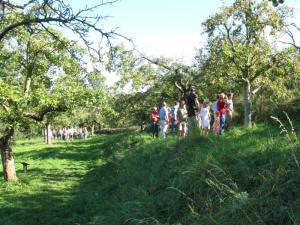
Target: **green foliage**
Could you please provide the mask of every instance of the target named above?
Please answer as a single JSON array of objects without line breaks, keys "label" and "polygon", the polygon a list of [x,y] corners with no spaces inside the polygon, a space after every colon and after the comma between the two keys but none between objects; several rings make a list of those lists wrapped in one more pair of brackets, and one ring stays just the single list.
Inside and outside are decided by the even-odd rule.
[{"label": "green foliage", "polygon": [[[1,1],[0,24],[0,84],[2,88],[0,92],[0,121],[2,127],[11,127],[15,129],[20,125],[26,126],[30,120],[42,121],[46,116],[49,121],[60,112],[64,112],[79,107],[88,107],[95,104],[105,108],[106,93],[103,86],[103,80],[96,81],[97,71],[88,74],[82,61],[88,54],[93,55],[96,50],[88,39],[89,30],[93,30],[110,44],[110,39],[114,37],[125,37],[112,31],[106,32],[98,26],[98,22],[104,18],[100,15],[94,15],[93,11],[112,2],[102,2],[92,6],[87,6],[83,9],[73,10],[71,6],[62,0],[52,1],[31,1],[20,3],[12,3],[8,1]],[[82,39],[89,51],[88,52],[77,46],[77,42],[68,40],[57,30],[53,29],[53,25],[70,30],[76,35]],[[90,90],[91,85],[98,86],[98,90]],[[105,99],[101,103],[99,98]],[[86,77],[91,78],[87,81]]]},{"label": "green foliage", "polygon": [[[215,136],[203,137],[189,137],[185,139],[169,137],[165,140],[152,139],[149,135],[128,131],[112,135],[102,135],[86,141],[58,142],[51,147],[44,147],[39,140],[19,141],[15,147],[17,159],[30,162],[29,171],[26,175],[21,172],[21,165],[17,163],[17,170],[20,178],[18,182],[8,184],[0,181],[1,196],[0,201],[0,224],[34,224],[38,223],[50,224],[184,224],[296,224],[300,222],[299,193],[299,169],[297,162],[300,155],[299,145],[279,135],[280,130],[274,126],[259,125],[249,132],[235,127],[224,137]],[[298,123],[295,129],[299,129]]]},{"label": "green foliage", "polygon": [[[2,107],[0,109],[0,120],[4,127],[10,126],[16,128],[19,126],[24,127],[32,120],[43,120],[46,115],[49,121],[60,112],[70,111],[76,108],[89,107],[107,108],[107,97],[103,86],[99,86],[104,80],[95,81],[97,74],[89,75],[84,68],[80,59],[84,53],[82,49],[67,40],[59,33],[53,30],[51,36],[48,32],[38,31],[34,32],[30,30],[20,28],[20,32],[17,36],[6,38],[10,41],[0,53],[1,62],[0,77],[1,90],[0,93],[0,102]],[[100,114],[105,110],[99,111],[96,112]]]},{"label": "green foliage", "polygon": [[142,91],[144,88],[152,83],[154,78],[153,68],[141,58],[132,50],[126,50],[122,44],[121,46],[117,46],[112,49],[109,53],[109,61],[107,65],[107,69],[111,72],[115,72],[120,76],[120,80],[116,84],[117,91],[120,91],[129,85],[131,92],[135,92]]},{"label": "green foliage", "polygon": [[161,103],[166,96],[164,96],[165,90],[163,89],[171,87],[167,83],[162,81],[166,71],[165,67],[164,69],[152,64],[134,51],[126,50],[124,46],[121,45],[114,48],[110,53],[109,58],[109,62],[107,65],[107,69],[111,72],[117,73],[120,77],[119,81],[116,83],[115,88],[112,93],[113,95],[112,103],[114,111],[117,113],[116,116],[111,118],[111,126],[129,126],[138,124],[142,116],[146,114],[150,116],[150,111],[153,106]]},{"label": "green foliage", "polygon": [[[194,85],[201,100],[208,97],[212,102],[220,92],[234,92],[237,105],[238,115],[248,115],[252,113],[255,120],[269,118],[270,113],[280,112],[281,106],[288,102],[293,103],[297,97],[297,87],[299,83],[299,52],[294,48],[280,49],[276,47],[278,39],[284,30],[284,25],[292,14],[292,10],[285,6],[276,8],[269,5],[267,1],[260,2],[247,0],[237,0],[231,5],[223,8],[218,12],[207,19],[203,24],[205,32],[208,36],[208,45],[200,49],[195,58],[196,64],[190,66],[171,59],[156,58],[146,57],[133,51],[126,50],[124,46],[119,46],[113,49],[108,66],[110,70],[120,75],[120,79],[113,94],[114,109],[118,113],[114,121],[116,126],[126,126],[138,123],[143,113],[149,114],[151,107],[155,105],[159,106],[164,100],[171,106],[175,101],[184,97],[189,85]],[[243,91],[244,85],[250,83],[249,100],[246,105],[243,99],[246,95]],[[250,113],[246,112],[247,104],[249,104]]]},{"label": "green foliage", "polygon": [[[215,68],[219,69],[221,74],[225,74],[227,79],[236,82],[246,79],[254,80],[258,77],[266,77],[268,71],[275,63],[276,52],[272,52],[272,47],[265,37],[267,32],[268,36],[276,34],[273,32],[279,32],[282,28],[286,14],[281,14],[268,6],[265,2],[257,4],[249,0],[238,0],[231,6],[225,8],[220,12],[212,16],[203,23],[205,30],[209,37],[208,47],[210,56],[208,60],[213,60]],[[268,29],[273,31],[267,31]]]},{"label": "green foliage", "polygon": [[[286,7],[276,8],[270,7],[267,2],[259,2],[248,0],[237,0],[231,6],[225,7],[219,12],[207,19],[203,24],[205,31],[208,36],[208,43],[206,51],[199,51],[197,58],[201,72],[207,86],[212,87],[210,90],[228,91],[243,95],[244,103],[243,101],[245,125],[250,127],[251,113],[256,113],[258,110],[257,106],[264,102],[263,104],[276,104],[286,98],[291,92],[287,84],[289,79],[293,77],[298,77],[295,72],[297,65],[291,59],[298,61],[299,55],[296,51],[288,48],[284,50],[277,49],[275,45],[271,43],[270,39],[276,40],[283,31],[285,22],[291,14],[291,10]],[[244,88],[243,93],[240,92]]]},{"label": "green foliage", "polygon": [[124,46],[119,46],[114,48],[109,62],[107,66],[109,70],[117,73],[120,77],[113,92],[114,96],[113,100],[114,110],[118,113],[116,117],[114,125],[121,126],[136,125],[145,114],[147,119],[150,114],[152,107],[156,106],[160,107],[162,102],[166,102],[171,107],[175,102],[185,98],[188,92],[190,85],[194,85],[197,88],[198,94],[203,99],[207,97],[203,95],[205,91],[203,87],[206,81],[202,78],[198,67],[194,66],[189,66],[179,61],[165,58],[149,58],[134,51],[125,50]]}]

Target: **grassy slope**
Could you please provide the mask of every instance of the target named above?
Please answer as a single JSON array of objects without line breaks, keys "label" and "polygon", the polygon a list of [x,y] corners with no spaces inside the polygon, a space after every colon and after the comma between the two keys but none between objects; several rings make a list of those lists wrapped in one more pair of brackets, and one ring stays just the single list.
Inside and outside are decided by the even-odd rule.
[{"label": "grassy slope", "polygon": [[97,224],[105,225],[124,224],[250,224],[300,224],[300,172],[293,154],[300,158],[300,147],[278,135],[278,129],[264,126],[259,126],[248,132],[235,128],[223,137],[212,136],[207,137],[191,137],[179,140],[173,137],[163,140],[154,140],[147,135],[130,132],[125,132],[113,135],[102,135],[86,141],[76,141],[72,143],[57,143],[51,147],[41,144],[41,140],[21,141],[15,146],[15,157],[18,162],[25,161],[31,163],[28,174],[21,173],[21,164],[17,163],[19,181],[9,185],[0,180],[0,225],[29,225],[42,224],[46,225]]}]

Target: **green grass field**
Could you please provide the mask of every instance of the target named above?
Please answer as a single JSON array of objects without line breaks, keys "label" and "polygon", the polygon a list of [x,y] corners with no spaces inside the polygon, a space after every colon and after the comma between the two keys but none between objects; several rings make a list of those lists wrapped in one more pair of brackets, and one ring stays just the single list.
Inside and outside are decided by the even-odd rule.
[{"label": "green grass field", "polygon": [[[300,159],[300,147],[296,142],[287,140],[280,132],[279,128],[264,125],[259,125],[248,131],[235,127],[223,137],[211,135],[207,137],[200,136],[181,139],[172,136],[164,140],[152,139],[149,134],[141,134],[132,130],[111,135],[99,135],[86,141],[62,142],[55,143],[50,147],[42,143],[42,139],[37,139],[18,141],[14,147],[19,182],[9,183],[0,180],[0,225],[75,225],[170,224],[177,225],[204,224],[300,224],[300,167],[298,163]],[[22,173],[22,160],[30,163],[28,173]]]}]

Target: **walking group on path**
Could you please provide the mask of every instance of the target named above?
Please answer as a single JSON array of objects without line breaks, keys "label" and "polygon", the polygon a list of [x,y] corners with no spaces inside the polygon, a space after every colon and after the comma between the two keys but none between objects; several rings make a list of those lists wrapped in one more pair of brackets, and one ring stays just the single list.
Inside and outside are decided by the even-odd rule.
[{"label": "walking group on path", "polygon": [[199,101],[198,97],[194,88],[191,88],[189,93],[186,98],[176,103],[171,108],[167,106],[166,102],[163,102],[159,111],[156,106],[153,107],[150,118],[151,120],[151,130],[153,137],[159,137],[166,138],[169,128],[174,135],[178,134],[181,138],[189,134],[194,133],[201,129],[204,135],[208,135],[212,123],[212,131],[216,134],[223,135],[226,129],[227,129],[232,125],[233,105],[233,92],[226,95],[223,93],[219,94],[211,107],[208,99],[205,99],[202,104]]},{"label": "walking group on path", "polygon": [[60,140],[71,141],[75,139],[76,138],[87,139],[88,135],[88,131],[86,127],[80,128],[66,127],[62,127],[64,128],[59,128],[57,131],[54,127],[50,130],[50,134],[51,138]]}]

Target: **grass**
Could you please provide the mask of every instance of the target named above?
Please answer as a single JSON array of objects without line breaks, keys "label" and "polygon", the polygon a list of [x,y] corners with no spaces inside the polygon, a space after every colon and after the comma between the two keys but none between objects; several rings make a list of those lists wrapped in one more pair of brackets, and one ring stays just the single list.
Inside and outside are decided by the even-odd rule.
[{"label": "grass", "polygon": [[[0,225],[33,225],[37,224],[52,225],[71,225],[164,224],[176,225],[241,224],[300,224],[300,169],[297,165],[297,161],[300,157],[299,145],[289,141],[279,133],[278,128],[265,125],[259,125],[248,131],[235,127],[223,137],[211,135],[207,137],[200,136],[181,139],[172,136],[164,140],[151,139],[150,135],[127,131],[111,135],[100,135],[85,141],[59,142],[48,148],[40,139],[18,141],[14,148],[19,181],[12,183],[0,182]],[[21,167],[22,160],[30,163],[28,173],[24,174]]]}]

